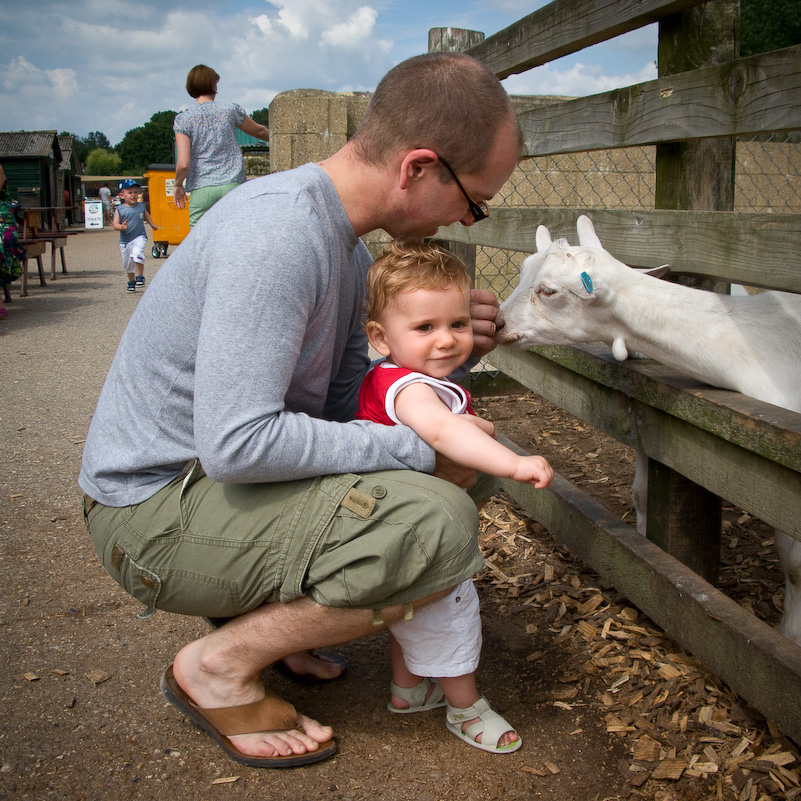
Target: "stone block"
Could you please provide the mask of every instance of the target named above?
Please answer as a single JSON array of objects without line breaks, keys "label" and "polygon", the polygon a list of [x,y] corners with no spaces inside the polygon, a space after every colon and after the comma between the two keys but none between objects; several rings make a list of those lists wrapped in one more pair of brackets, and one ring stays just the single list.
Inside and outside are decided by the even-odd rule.
[{"label": "stone block", "polygon": [[348,99],[340,93],[335,93],[319,90],[299,89],[281,93],[275,97],[270,105],[269,113],[273,131],[285,133],[309,134],[326,132],[347,136],[348,126]]}]

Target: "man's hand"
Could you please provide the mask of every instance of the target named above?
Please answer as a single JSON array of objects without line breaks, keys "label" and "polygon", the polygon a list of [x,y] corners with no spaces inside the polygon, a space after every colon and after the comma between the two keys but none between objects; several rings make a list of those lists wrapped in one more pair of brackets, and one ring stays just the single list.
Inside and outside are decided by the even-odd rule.
[{"label": "man's hand", "polygon": [[496,329],[495,320],[499,310],[498,299],[491,290],[479,290],[473,289],[471,293],[470,309],[474,339],[474,346],[472,354],[473,358],[481,358],[493,350],[497,344],[495,339]]},{"label": "man's hand", "polygon": [[[469,489],[475,486],[477,478],[475,470],[464,466],[448,458],[437,452],[435,468],[433,475],[465,489]],[[468,420],[489,435],[495,437],[493,422],[471,415],[464,415],[464,419]]]}]

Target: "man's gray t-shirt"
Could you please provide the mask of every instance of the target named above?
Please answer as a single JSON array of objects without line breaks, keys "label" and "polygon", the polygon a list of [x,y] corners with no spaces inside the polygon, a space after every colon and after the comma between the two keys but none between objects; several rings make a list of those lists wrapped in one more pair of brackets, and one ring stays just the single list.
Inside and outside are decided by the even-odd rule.
[{"label": "man's gray t-shirt", "polygon": [[177,115],[174,121],[174,132],[187,135],[191,141],[189,170],[185,183],[185,189],[189,192],[199,187],[218,186],[234,183],[244,183],[246,176],[241,149],[236,138],[236,130],[247,115],[241,105],[213,102],[198,103]]},{"label": "man's gray t-shirt", "polygon": [[87,438],[79,484],[89,496],[109,506],[127,506],[145,500],[177,476],[186,462],[197,457],[210,478],[224,482],[276,482],[329,474],[408,468],[430,473],[434,467],[435,452],[409,428],[354,420],[360,384],[369,364],[362,322],[366,272],[371,260],[364,244],[357,238],[331,181],[321,167],[310,165],[250,181],[216,203],[157,272],[129,322],[103,388]]}]

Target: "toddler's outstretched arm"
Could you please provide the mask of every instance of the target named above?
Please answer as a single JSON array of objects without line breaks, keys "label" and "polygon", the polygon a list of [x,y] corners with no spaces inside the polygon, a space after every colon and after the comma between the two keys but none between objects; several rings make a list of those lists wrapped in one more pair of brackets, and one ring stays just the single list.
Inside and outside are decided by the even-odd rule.
[{"label": "toddler's outstretched arm", "polygon": [[395,400],[395,411],[399,420],[410,427],[438,452],[461,464],[494,475],[532,484],[537,488],[549,487],[553,477],[553,471],[546,460],[539,456],[520,456],[504,446],[471,421],[470,416],[453,414],[444,404],[428,384],[414,383],[401,390]]}]

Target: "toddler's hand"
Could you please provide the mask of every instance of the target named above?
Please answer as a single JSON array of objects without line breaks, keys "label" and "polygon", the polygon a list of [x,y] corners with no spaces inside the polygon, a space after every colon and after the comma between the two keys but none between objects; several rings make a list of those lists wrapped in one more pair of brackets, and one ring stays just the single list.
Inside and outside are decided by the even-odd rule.
[{"label": "toddler's hand", "polygon": [[521,457],[513,479],[525,483],[533,484],[535,488],[545,488],[551,485],[553,477],[553,470],[548,462],[542,456],[531,456]]}]

